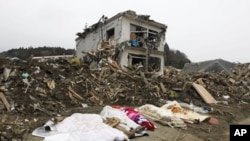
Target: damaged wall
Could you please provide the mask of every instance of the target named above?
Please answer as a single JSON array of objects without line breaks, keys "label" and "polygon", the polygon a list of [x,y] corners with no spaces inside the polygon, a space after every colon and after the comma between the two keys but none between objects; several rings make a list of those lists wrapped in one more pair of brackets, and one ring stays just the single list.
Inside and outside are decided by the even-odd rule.
[{"label": "damaged wall", "polygon": [[114,29],[114,41],[118,43],[121,36],[121,29],[122,23],[120,19],[118,18],[113,21],[104,25],[103,26],[102,28],[98,28],[94,31],[89,33],[84,37],[86,38],[78,37],[76,40],[76,55],[78,58],[82,58],[84,54],[81,52],[88,52],[97,50],[98,45],[102,38],[103,38],[104,41],[108,41],[108,37],[107,32],[108,31],[111,29]]}]

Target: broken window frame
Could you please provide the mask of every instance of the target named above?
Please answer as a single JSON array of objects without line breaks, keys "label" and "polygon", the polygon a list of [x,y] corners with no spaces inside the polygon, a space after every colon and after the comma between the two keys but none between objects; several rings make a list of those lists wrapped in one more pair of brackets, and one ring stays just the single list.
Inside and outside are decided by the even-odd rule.
[{"label": "broken window frame", "polygon": [[[148,28],[134,24],[131,23],[130,26],[130,35],[134,33],[136,37],[136,41],[138,42],[138,47],[147,47],[152,49],[156,49],[156,51],[159,44],[158,41],[159,43],[158,37],[159,33],[158,32]],[[130,41],[132,40],[130,36]]]},{"label": "broken window frame", "polygon": [[[146,69],[146,55],[141,55],[130,53],[128,55],[128,66],[131,67],[136,66],[134,67],[139,67],[141,64],[143,69],[144,68],[145,71]],[[161,63],[161,59],[158,57],[149,57],[149,72],[159,72],[161,68],[160,69]],[[133,60],[134,59],[136,59],[137,61],[134,60],[134,63]],[[138,61],[140,61],[141,59],[141,62]],[[157,61],[158,59],[158,63]],[[154,63],[155,62],[157,63]]]}]

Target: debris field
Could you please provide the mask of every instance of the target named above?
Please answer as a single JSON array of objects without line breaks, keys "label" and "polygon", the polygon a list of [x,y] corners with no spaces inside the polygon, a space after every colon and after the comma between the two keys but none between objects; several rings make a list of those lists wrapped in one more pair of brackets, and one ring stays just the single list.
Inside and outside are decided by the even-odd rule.
[{"label": "debris field", "polygon": [[[0,140],[21,140],[35,128],[42,125],[49,119],[56,116],[61,115],[65,116],[77,110],[84,112],[98,113],[103,106],[108,105],[117,105],[138,106],[149,103],[158,106],[165,104],[167,100],[176,100],[181,102],[190,103],[201,107],[208,106],[215,110],[211,114],[225,116],[230,115],[231,117],[228,123],[237,119],[232,111],[225,112],[223,108],[232,105],[247,105],[250,101],[250,64],[236,64],[232,71],[232,75],[225,72],[215,73],[210,73],[200,72],[188,74],[184,74],[179,70],[172,67],[166,67],[164,71],[164,75],[158,75],[146,72],[142,67],[138,66],[127,67],[127,70],[123,70],[113,61],[109,61],[106,59],[96,59],[102,61],[97,62],[93,59],[87,62],[81,61],[74,58],[70,60],[65,58],[42,60],[26,60],[12,61],[1,57],[0,62],[1,66],[0,71],[1,78],[0,85]],[[202,92],[195,89],[195,85],[198,85],[210,95],[202,95]],[[98,57],[89,53],[88,58]],[[208,100],[212,97],[212,102]]]}]

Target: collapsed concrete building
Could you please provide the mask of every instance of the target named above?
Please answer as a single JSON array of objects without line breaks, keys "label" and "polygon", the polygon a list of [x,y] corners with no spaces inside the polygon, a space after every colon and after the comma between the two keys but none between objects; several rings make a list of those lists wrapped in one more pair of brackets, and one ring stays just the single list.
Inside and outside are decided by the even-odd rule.
[{"label": "collapsed concrete building", "polygon": [[98,22],[89,27],[86,27],[83,32],[77,33],[76,44],[76,57],[82,59],[88,52],[93,54],[97,51],[104,50],[109,48],[109,58],[106,58],[117,62],[118,65],[125,70],[129,67],[136,65],[140,66],[144,68],[145,72],[153,72],[159,74],[163,74],[164,64],[164,53],[165,35],[167,27],[166,25],[155,21],[150,19],[150,15],[137,15],[135,11],[127,10],[129,11],[122,12],[110,18],[105,17],[107,16],[102,16]]}]

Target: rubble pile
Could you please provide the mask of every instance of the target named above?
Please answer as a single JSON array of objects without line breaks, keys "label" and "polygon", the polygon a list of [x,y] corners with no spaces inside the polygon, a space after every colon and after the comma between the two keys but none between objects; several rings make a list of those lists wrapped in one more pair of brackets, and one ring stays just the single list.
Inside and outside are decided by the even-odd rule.
[{"label": "rubble pile", "polygon": [[[166,100],[177,100],[189,103],[191,102],[199,106],[207,105],[193,88],[191,83],[196,83],[201,85],[219,102],[225,104],[246,103],[250,103],[250,78],[249,64],[237,64],[233,70],[233,76],[223,72],[219,73],[204,73],[200,72],[192,74],[182,74],[181,71],[174,68],[168,67],[164,70],[164,75],[161,76],[150,73],[144,72],[141,67],[129,67],[126,71],[121,69],[112,59],[104,57],[104,58],[97,57],[97,53],[87,55],[91,58],[95,57],[97,58],[86,62],[77,63],[73,63],[69,60],[62,58],[54,60],[42,60],[12,61],[1,58],[0,62],[1,66],[0,71],[1,76],[0,87],[0,105],[1,117],[0,140],[9,139],[12,137],[21,138],[24,133],[32,130],[37,124],[41,124],[45,120],[37,119],[38,115],[43,115],[51,117],[58,115],[62,113],[69,108],[76,107],[98,106],[111,105],[128,105],[137,106],[148,103],[160,106],[166,103]],[[30,115],[34,118],[29,119]]]}]

